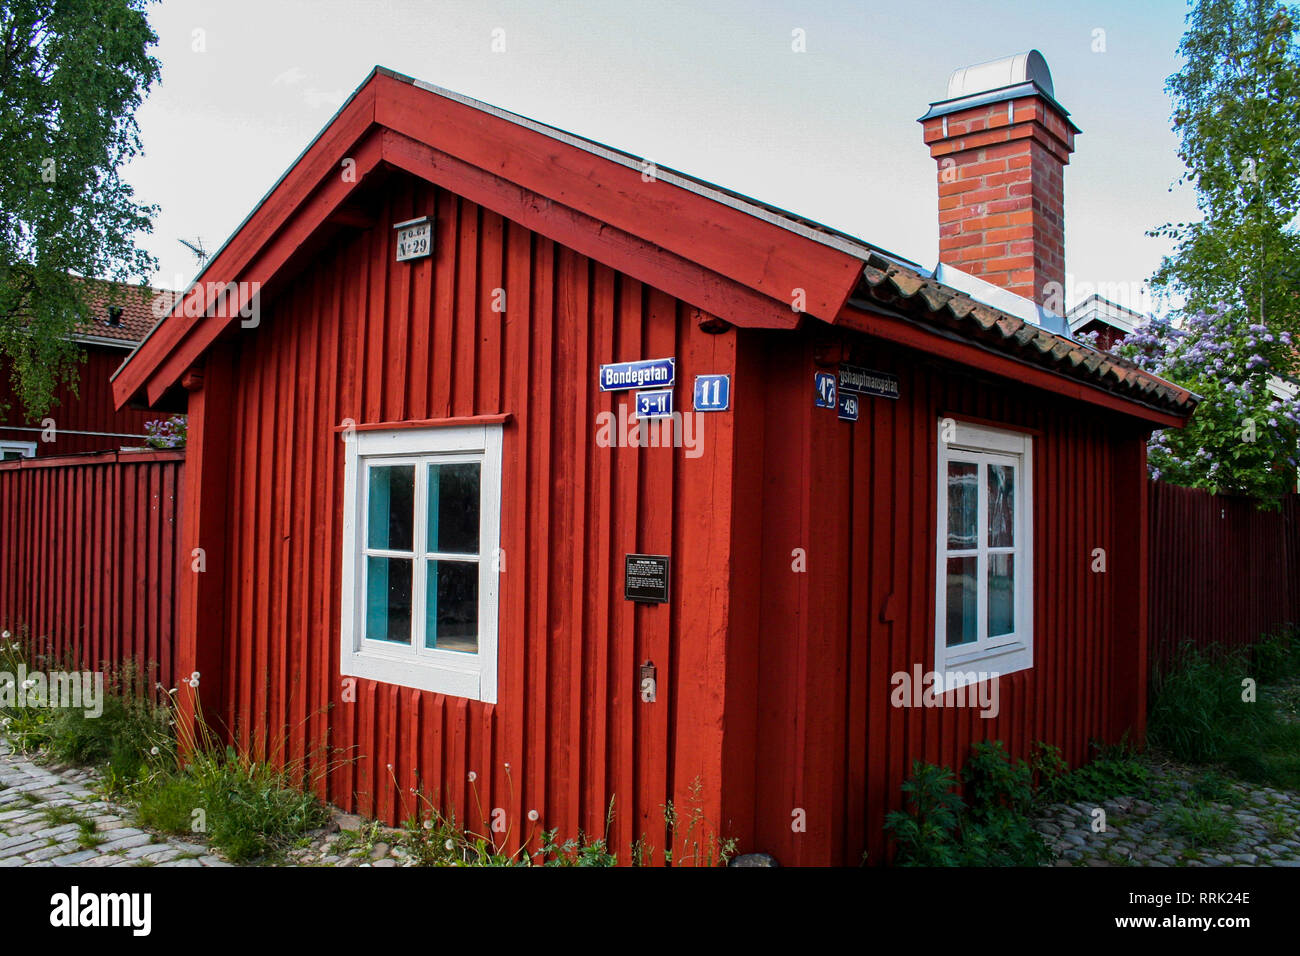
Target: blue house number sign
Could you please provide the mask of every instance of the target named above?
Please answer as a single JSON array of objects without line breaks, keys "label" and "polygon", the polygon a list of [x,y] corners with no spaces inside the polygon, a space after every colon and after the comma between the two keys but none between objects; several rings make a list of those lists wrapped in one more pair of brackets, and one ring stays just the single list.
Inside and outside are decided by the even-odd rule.
[{"label": "blue house number sign", "polygon": [[694,392],[694,410],[702,412],[707,411],[725,411],[729,409],[729,395],[730,379],[729,375],[699,375],[695,377]]},{"label": "blue house number sign", "polygon": [[647,391],[640,391],[636,393],[636,419],[668,418],[673,416],[673,393],[672,388]]},{"label": "blue house number sign", "polygon": [[818,372],[815,375],[815,403],[816,407],[833,408],[838,408],[836,376],[832,373]]}]

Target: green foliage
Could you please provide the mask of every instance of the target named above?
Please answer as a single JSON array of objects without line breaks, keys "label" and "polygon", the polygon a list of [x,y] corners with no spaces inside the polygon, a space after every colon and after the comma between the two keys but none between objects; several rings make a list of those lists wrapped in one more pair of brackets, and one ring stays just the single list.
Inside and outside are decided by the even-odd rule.
[{"label": "green foliage", "polygon": [[906,811],[891,811],[886,817],[885,828],[892,836],[897,850],[896,863],[905,866],[961,866],[960,822],[966,806],[956,791],[957,782],[952,770],[914,759],[911,776],[902,785],[906,806]]},{"label": "green foliage", "polygon": [[[1243,679],[1256,678],[1248,650],[1213,647],[1204,650],[1188,645],[1182,648],[1166,672],[1153,678],[1147,731],[1153,744],[1169,751],[1175,758],[1192,763],[1220,765],[1245,780],[1283,787],[1300,787],[1300,724],[1282,720],[1276,699],[1266,688],[1256,686],[1256,700],[1244,700]],[[1261,656],[1275,677],[1295,673],[1300,659],[1291,649],[1278,650],[1290,636],[1269,641]]]},{"label": "green foliage", "polygon": [[[298,789],[294,777],[265,763],[242,757],[231,747],[222,752],[203,752],[192,756],[181,769],[159,772],[136,788],[132,796],[137,805],[137,816],[140,823],[163,831],[193,838],[197,832],[205,832],[208,840],[234,862],[246,862],[282,849],[294,836],[322,826],[328,817],[325,808],[313,795]],[[201,821],[206,830],[195,831],[196,823]]]},{"label": "green foliage", "polygon": [[1196,0],[1187,18],[1188,28],[1178,49],[1185,64],[1166,84],[1174,106],[1173,120],[1186,170],[1182,180],[1195,186],[1201,222],[1163,225],[1154,233],[1175,240],[1175,252],[1163,261],[1153,280],[1157,287],[1186,295],[1188,310],[1209,309],[1223,302],[1277,331],[1300,332],[1300,302],[1294,294],[1300,286],[1300,245],[1290,226],[1300,212],[1300,63],[1297,59],[1296,28],[1288,5],[1278,0]]},{"label": "green foliage", "polygon": [[1088,803],[1099,804],[1116,796],[1134,796],[1143,797],[1151,795],[1152,784],[1149,770],[1136,759],[1136,755],[1128,746],[1101,747],[1092,761],[1071,771],[1061,758],[1059,748],[1040,743],[1034,763],[1038,773],[1037,799],[1041,802]]},{"label": "green foliage", "polygon": [[1116,350],[1144,367],[1203,396],[1188,427],[1156,433],[1149,448],[1152,476],[1182,485],[1251,496],[1270,506],[1296,485],[1296,447],[1300,432],[1300,402],[1277,398],[1268,388],[1272,375],[1297,375],[1300,365],[1293,343],[1300,329],[1300,239],[1293,228],[1300,211],[1300,60],[1297,56],[1295,24],[1288,6],[1278,0],[1195,0],[1180,48],[1184,66],[1168,83],[1186,182],[1194,186],[1201,218],[1197,222],[1164,224],[1151,234],[1172,240],[1174,247],[1152,278],[1153,288],[1183,301],[1181,309],[1148,322]]},{"label": "green foliage", "polygon": [[1291,626],[1273,635],[1269,635],[1251,647],[1251,673],[1258,681],[1266,683],[1275,681],[1300,672],[1300,627]]},{"label": "green foliage", "polygon": [[1227,815],[1209,807],[1178,807],[1172,811],[1168,819],[1172,830],[1188,839],[1195,848],[1212,848],[1222,846],[1231,840],[1236,832],[1233,820]]},{"label": "green foliage", "polygon": [[1034,866],[1050,859],[1050,851],[1028,816],[1034,804],[1033,766],[1009,757],[1001,741],[976,743],[962,773],[969,804],[957,792],[952,770],[914,761],[912,777],[902,785],[908,810],[891,812],[886,819],[886,829],[892,834],[897,851],[896,863],[906,866]]},{"label": "green foliage", "polygon": [[67,337],[89,318],[86,287],[76,276],[110,278],[120,282],[145,281],[156,266],[154,259],[134,244],[136,235],[150,230],[155,208],[136,202],[132,188],[121,179],[120,170],[142,150],[134,114],[159,75],[159,64],[148,52],[157,40],[144,15],[149,0],[9,0],[0,6],[0,359],[8,359],[15,388],[29,416],[42,417],[59,382],[75,382],[77,349]]}]

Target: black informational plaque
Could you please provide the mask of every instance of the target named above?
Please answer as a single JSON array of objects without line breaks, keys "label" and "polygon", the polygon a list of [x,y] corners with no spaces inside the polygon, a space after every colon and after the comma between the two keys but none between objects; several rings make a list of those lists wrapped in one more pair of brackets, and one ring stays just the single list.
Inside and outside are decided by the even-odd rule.
[{"label": "black informational plaque", "polygon": [[634,601],[650,603],[667,603],[669,599],[669,576],[670,560],[668,556],[660,555],[626,554],[625,559],[625,598]]}]

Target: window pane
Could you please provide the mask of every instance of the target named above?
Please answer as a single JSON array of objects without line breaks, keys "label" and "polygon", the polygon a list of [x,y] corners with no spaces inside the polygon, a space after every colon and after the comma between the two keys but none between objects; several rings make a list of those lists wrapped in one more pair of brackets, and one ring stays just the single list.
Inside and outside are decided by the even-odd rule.
[{"label": "window pane", "polygon": [[480,464],[475,462],[454,464],[431,464],[429,475],[428,547],[430,551],[448,553],[477,554],[479,549],[480,481]]},{"label": "window pane", "polygon": [[989,556],[988,587],[988,628],[990,637],[1014,633],[1015,629],[1015,611],[1014,556],[1010,554],[995,554]]},{"label": "window pane", "polygon": [[950,647],[976,642],[977,590],[976,556],[952,557],[947,559],[947,602],[946,645]]},{"label": "window pane", "polygon": [[478,581],[479,567],[476,563],[438,560],[429,560],[428,565],[427,588],[427,617],[425,643],[428,648],[476,653],[478,649]]},{"label": "window pane", "polygon": [[407,559],[368,556],[366,571],[366,638],[406,644],[411,644],[411,608],[413,560]]},{"label": "window pane", "polygon": [[977,483],[978,479],[977,464],[953,461],[948,463],[948,520],[947,549],[974,549],[977,545],[977,533],[976,526],[978,491]]},{"label": "window pane", "polygon": [[414,465],[374,466],[369,469],[368,547],[375,549],[406,551],[412,550],[414,477]]},{"label": "window pane", "polygon": [[989,465],[987,477],[988,547],[1010,547],[1014,545],[1014,465]]}]

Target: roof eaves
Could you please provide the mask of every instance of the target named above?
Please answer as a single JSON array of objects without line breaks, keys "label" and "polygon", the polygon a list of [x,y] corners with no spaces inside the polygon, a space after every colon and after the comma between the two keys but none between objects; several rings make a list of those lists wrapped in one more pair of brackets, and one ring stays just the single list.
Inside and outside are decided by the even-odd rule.
[{"label": "roof eaves", "polygon": [[1145,403],[1153,403],[1180,414],[1190,414],[1201,397],[1158,378],[1127,359],[1099,351],[1067,337],[1033,325],[1020,318],[966,297],[961,292],[904,267],[882,260],[872,260],[863,265],[863,278],[866,291],[872,299],[898,308],[910,306],[910,318],[921,318],[955,330],[969,338],[979,339],[1002,350],[1011,351],[1069,377],[1086,379],[1109,391]]}]

